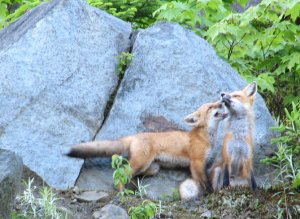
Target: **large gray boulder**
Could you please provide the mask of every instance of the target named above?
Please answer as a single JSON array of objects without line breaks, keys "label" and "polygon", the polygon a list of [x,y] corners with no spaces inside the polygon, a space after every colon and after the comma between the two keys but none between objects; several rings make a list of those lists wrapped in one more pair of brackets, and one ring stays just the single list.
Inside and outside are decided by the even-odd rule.
[{"label": "large gray boulder", "polygon": [[[113,139],[145,131],[167,130],[179,128],[189,130],[183,122],[183,118],[204,103],[219,99],[221,91],[231,91],[243,89],[247,83],[230,65],[221,59],[207,42],[192,32],[175,23],[161,22],[145,30],[141,30],[137,36],[132,50],[133,58],[121,84],[109,116],[95,139]],[[259,160],[273,150],[270,141],[272,134],[269,128],[275,124],[261,96],[259,94],[255,103],[256,123],[255,140],[256,148],[255,163],[260,169],[256,173],[265,171],[265,167],[260,164]],[[92,173],[88,174],[90,168],[84,168],[79,178],[77,185],[80,187],[94,181],[98,183],[98,188],[107,187],[106,182],[95,175],[91,177]],[[152,179],[158,182],[153,184],[157,184],[162,190],[156,192],[156,197],[165,192],[165,188],[169,188],[169,195],[175,185],[173,177],[165,177],[165,173],[161,173]],[[84,181],[81,176],[88,176],[83,184],[79,183]]]},{"label": "large gray boulder", "polygon": [[0,31],[0,115],[0,148],[10,149],[22,157],[25,164],[39,175],[52,187],[64,189],[74,185],[80,171],[83,161],[79,159],[71,159],[63,155],[68,147],[83,140],[91,140],[103,122],[105,108],[110,97],[118,83],[118,78],[115,74],[117,58],[122,51],[126,51],[130,45],[131,25],[124,22],[104,12],[89,6],[82,0],[73,1],[69,0],[55,0],[49,3],[45,3],[25,14],[20,20]]},{"label": "large gray boulder", "polygon": [[10,218],[11,212],[14,204],[15,198],[20,188],[23,169],[23,163],[21,158],[12,152],[0,149],[0,219],[6,219]]}]

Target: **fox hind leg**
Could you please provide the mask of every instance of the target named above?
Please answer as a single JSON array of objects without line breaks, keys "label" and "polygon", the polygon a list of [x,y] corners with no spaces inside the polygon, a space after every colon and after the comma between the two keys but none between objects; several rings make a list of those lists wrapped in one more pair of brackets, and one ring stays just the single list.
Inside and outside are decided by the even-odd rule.
[{"label": "fox hind leg", "polygon": [[219,190],[222,188],[223,182],[223,176],[222,172],[223,172],[221,167],[219,166],[215,167],[214,166],[211,170],[210,180],[211,180],[213,188],[214,191]]},{"label": "fox hind leg", "polygon": [[254,191],[257,187],[256,181],[252,170],[250,176],[250,181],[248,178],[248,182],[252,189]]},{"label": "fox hind leg", "polygon": [[223,174],[223,186],[226,187],[230,185],[230,176],[229,169],[227,164],[225,164]]},{"label": "fox hind leg", "polygon": [[249,187],[254,191],[257,187],[256,181],[254,176],[252,168],[252,164],[251,160],[247,160],[249,161],[244,162],[242,169],[242,177],[247,179]]},{"label": "fox hind leg", "polygon": [[159,163],[156,162],[152,162],[148,168],[143,172],[143,175],[148,176],[153,176],[155,175],[159,172],[160,168],[160,167]]}]

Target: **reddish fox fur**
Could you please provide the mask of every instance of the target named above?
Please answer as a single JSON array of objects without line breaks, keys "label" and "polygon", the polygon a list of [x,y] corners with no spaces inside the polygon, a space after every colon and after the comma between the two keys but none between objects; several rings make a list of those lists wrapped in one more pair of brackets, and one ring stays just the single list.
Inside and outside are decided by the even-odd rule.
[{"label": "reddish fox fur", "polygon": [[88,157],[109,156],[116,154],[128,153],[130,164],[133,170],[133,177],[139,174],[152,175],[157,173],[159,169],[157,163],[153,163],[154,161],[158,162],[162,161],[170,166],[189,166],[193,179],[202,186],[212,191],[212,187],[207,173],[206,162],[208,156],[209,156],[211,147],[215,140],[219,121],[227,116],[220,111],[224,108],[220,101],[213,103],[208,103],[203,105],[196,111],[185,118],[185,122],[194,128],[190,132],[181,131],[176,131],[156,133],[141,133],[134,135],[125,137],[112,141],[104,140],[85,143],[73,146],[67,156],[84,158]]}]

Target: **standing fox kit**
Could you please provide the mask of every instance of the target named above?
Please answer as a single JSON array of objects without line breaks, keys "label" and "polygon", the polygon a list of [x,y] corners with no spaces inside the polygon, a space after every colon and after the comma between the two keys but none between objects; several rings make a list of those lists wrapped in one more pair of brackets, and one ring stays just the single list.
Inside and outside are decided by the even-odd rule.
[{"label": "standing fox kit", "polygon": [[210,152],[211,147],[214,143],[219,122],[227,116],[222,112],[224,107],[221,101],[213,103],[208,103],[203,105],[196,111],[185,118],[185,122],[194,128],[190,132],[176,131],[156,133],[141,133],[111,141],[104,140],[85,143],[73,146],[67,155],[73,157],[82,157],[80,158],[103,156],[110,156],[114,154],[119,154],[128,153],[129,157],[129,161],[133,171],[133,177],[140,174],[149,175],[153,175],[157,173],[159,169],[157,163],[152,163],[155,161],[166,163],[170,166],[180,166],[185,167],[190,166],[192,178],[205,188],[212,189],[206,169],[206,159]]},{"label": "standing fox kit", "polygon": [[253,166],[252,162],[253,158],[253,152],[254,146],[252,133],[254,128],[254,119],[253,104],[257,90],[257,86],[255,82],[252,82],[241,91],[236,91],[228,94],[226,93],[221,93],[221,98],[229,112],[229,116],[226,122],[222,152],[223,168],[223,186],[230,186],[230,177],[236,176],[247,180],[250,187],[255,190],[257,186],[253,173]]}]

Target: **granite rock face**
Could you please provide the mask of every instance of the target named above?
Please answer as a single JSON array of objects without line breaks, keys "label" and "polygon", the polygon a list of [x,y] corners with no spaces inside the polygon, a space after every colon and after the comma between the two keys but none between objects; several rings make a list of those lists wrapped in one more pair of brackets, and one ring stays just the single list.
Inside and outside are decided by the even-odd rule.
[{"label": "granite rock face", "polygon": [[[228,92],[241,89],[246,86],[246,82],[230,65],[219,58],[212,47],[204,40],[192,32],[175,23],[161,22],[147,29],[139,31],[134,42],[131,38],[132,30],[129,24],[95,8],[88,6],[84,0],[55,0],[49,3],[45,3],[27,13],[19,20],[0,31],[0,114],[0,148],[12,150],[23,159],[25,165],[38,174],[52,187],[63,189],[74,186],[78,176],[77,185],[79,189],[113,191],[112,171],[109,159],[88,159],[79,175],[84,160],[67,158],[64,154],[71,145],[95,139],[113,139],[145,131],[190,130],[183,122],[183,118],[204,103],[218,100],[222,91]],[[256,145],[255,164],[255,173],[259,176],[267,172],[265,168],[258,161],[275,150],[269,143],[274,134],[269,131],[274,122],[262,98],[258,95],[255,105],[256,121],[255,141]],[[148,197],[156,199],[171,195],[181,182],[190,176],[188,170],[161,170],[156,177],[145,177],[142,182],[148,186]],[[118,78],[115,73],[119,55],[124,51],[132,50],[133,58],[119,87]],[[220,150],[222,135],[221,134],[215,150]],[[114,99],[111,110],[108,110],[112,97]],[[113,94],[118,88],[115,98]]]},{"label": "granite rock face", "polygon": [[0,147],[14,151],[23,158],[24,164],[41,176],[50,186],[63,189],[73,186],[79,174],[83,161],[79,159],[70,159],[63,155],[68,147],[78,142],[91,140],[101,125],[104,118],[104,111],[107,103],[118,83],[118,78],[115,73],[118,57],[120,53],[129,49],[130,43],[131,25],[99,10],[89,6],[82,0],[73,1],[67,0],[55,0],[49,3],[45,3],[27,13],[19,20],[0,31],[0,115]]},{"label": "granite rock face", "polygon": [[[183,118],[204,103],[215,101],[219,98],[222,91],[228,92],[243,89],[247,84],[243,78],[227,63],[217,56],[213,48],[204,40],[192,32],[175,23],[162,22],[138,33],[132,49],[133,58],[120,86],[110,113],[96,139],[113,139],[145,131],[160,131],[176,129],[190,130],[183,122]],[[255,142],[256,146],[255,163],[255,173],[262,174],[266,172],[265,167],[260,164],[259,160],[275,150],[269,143],[273,135],[269,129],[274,122],[261,96],[257,95],[255,106],[256,121]],[[162,190],[153,195],[157,197],[162,193],[166,193],[164,188],[169,188],[167,194],[171,194],[171,190],[179,184],[162,173],[150,179],[152,184],[161,185]],[[84,168],[77,183],[79,187],[88,185],[92,181],[97,182],[98,189],[108,186],[107,182],[96,176],[84,180],[81,176],[87,176],[89,171],[96,171],[97,167],[92,168]],[[220,135],[219,144],[220,147],[222,136]],[[100,162],[94,161],[96,167]],[[186,176],[178,177],[184,180]],[[112,181],[108,183],[112,185]]]},{"label": "granite rock face", "polygon": [[11,218],[11,213],[15,200],[16,195],[20,188],[23,169],[23,163],[21,158],[14,153],[9,151],[0,149],[0,218],[7,219]]}]

